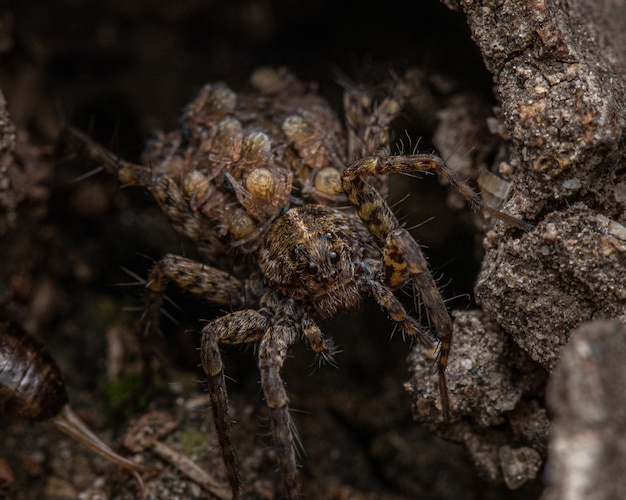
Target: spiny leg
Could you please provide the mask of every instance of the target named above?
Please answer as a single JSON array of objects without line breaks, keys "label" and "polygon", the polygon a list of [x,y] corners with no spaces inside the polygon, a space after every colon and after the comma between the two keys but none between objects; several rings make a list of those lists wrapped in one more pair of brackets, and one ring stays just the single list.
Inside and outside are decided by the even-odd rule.
[{"label": "spiny leg", "polygon": [[155,357],[154,346],[157,334],[160,330],[159,326],[164,295],[169,281],[173,281],[182,289],[204,299],[208,302],[226,305],[236,308],[242,307],[244,300],[244,286],[241,281],[226,272],[189,259],[172,254],[167,254],[151,268],[146,287],[147,291],[143,313],[139,321],[140,346],[142,351],[142,359],[144,370],[144,384],[150,385],[153,374],[153,361]]},{"label": "spiny leg", "polygon": [[445,375],[453,334],[453,326],[444,302],[433,278],[429,270],[424,256],[416,242],[404,228],[398,228],[388,233],[383,254],[384,282],[391,289],[398,289],[410,280],[415,292],[419,293],[426,308],[430,319],[435,327],[440,342],[438,357],[438,372],[441,402],[444,413],[447,419],[449,412],[449,402]]},{"label": "spiny leg", "polygon": [[486,205],[477,193],[464,181],[438,156],[426,154],[416,154],[404,156],[372,156],[356,160],[345,169],[342,179],[342,188],[371,233],[385,242],[383,261],[385,284],[392,289],[399,288],[410,279],[415,289],[419,291],[440,340],[440,347],[438,361],[439,383],[444,413],[448,414],[449,410],[447,386],[445,374],[453,332],[451,319],[418,245],[406,230],[402,228],[390,208],[375,189],[364,181],[361,177],[399,173],[409,173],[433,171],[450,184],[465,198],[472,208],[482,210],[502,220],[506,223],[527,231],[530,225],[518,219],[498,211]]},{"label": "spiny leg", "polygon": [[[413,271],[409,276],[413,281],[416,292],[420,293],[435,327],[439,341],[438,371],[439,385],[442,409],[447,419],[449,412],[449,401],[445,374],[452,337],[452,325],[447,311],[428,268],[421,271]],[[432,347],[433,340],[429,334],[423,330],[417,321],[408,315],[404,307],[391,290],[396,288],[389,284],[397,282],[398,276],[394,273],[386,273],[384,283],[369,279],[363,281],[360,288],[374,297],[378,304],[386,310],[391,320],[398,324],[404,333],[418,340],[422,346]],[[401,229],[393,232],[412,239],[405,230]],[[419,252],[419,261],[425,264],[424,256]],[[411,261],[411,254],[407,254],[407,262]],[[409,278],[407,277],[401,284],[405,283]],[[384,253],[388,253],[387,246]],[[416,243],[415,248],[419,251]]]},{"label": "spiny leg", "polygon": [[390,126],[401,114],[415,93],[416,87],[423,85],[416,72],[411,72],[402,77],[394,76],[382,85],[370,86],[357,85],[349,81],[347,77],[342,76],[339,83],[345,88],[343,102],[348,132],[348,143],[349,159],[352,160],[377,151],[381,148],[386,148],[392,141]]},{"label": "spiny leg", "polygon": [[137,186],[146,188],[150,192],[173,227],[179,234],[192,240],[204,257],[210,260],[222,249],[223,245],[212,225],[207,223],[198,212],[192,210],[187,200],[175,180],[152,168],[126,161],[120,158],[95,142],[87,134],[75,129],[69,129],[70,137],[77,146],[81,148],[90,159],[100,164],[105,172],[116,177],[122,186]]},{"label": "spiny leg", "polygon": [[232,344],[250,343],[258,341],[263,335],[270,323],[267,316],[253,310],[244,310],[235,312],[212,321],[205,326],[201,333],[201,356],[202,366],[207,378],[207,386],[211,399],[213,416],[224,463],[234,498],[239,498],[242,487],[235,447],[232,441],[231,432],[231,421],[229,417],[229,405],[222,360],[219,348],[219,343]]},{"label": "spiny leg", "polygon": [[142,322],[144,333],[148,333],[150,329],[158,329],[158,325],[163,298],[168,282],[172,281],[184,290],[211,303],[227,305],[235,309],[240,308],[244,303],[244,284],[229,273],[190,259],[172,254],[167,254],[156,263],[151,270],[148,278],[146,304]]},{"label": "spiny leg", "polygon": [[367,211],[367,206],[360,209],[358,207],[367,203],[367,194],[358,194],[366,185],[360,177],[398,173],[411,173],[433,171],[459,192],[473,209],[486,212],[511,226],[526,230],[531,229],[531,225],[514,217],[488,206],[474,190],[450,167],[439,156],[432,154],[417,154],[402,156],[369,156],[355,161],[347,167],[343,174],[342,187],[354,205],[361,211]]},{"label": "spiny leg", "polygon": [[[348,157],[350,161],[376,152],[387,147],[391,143],[390,130],[391,123],[400,115],[406,103],[406,98],[395,91],[395,85],[386,85],[382,88],[366,87],[351,84],[346,80],[343,84],[345,88],[343,101],[348,135]],[[387,193],[388,185],[384,176],[380,176],[372,183],[385,197]]]},{"label": "spiny leg", "polygon": [[297,482],[295,443],[294,439],[295,427],[289,414],[289,402],[280,373],[288,352],[288,348],[296,339],[296,331],[294,325],[287,321],[281,321],[273,325],[261,341],[259,351],[259,363],[262,386],[270,414],[273,435],[278,461],[284,480],[287,498],[291,499],[299,497],[299,490]]},{"label": "spiny leg", "polygon": [[[445,416],[449,416],[449,400],[445,373],[452,339],[452,324],[444,302],[429,271],[424,257],[416,242],[405,229],[401,227],[395,215],[381,196],[374,188],[362,180],[360,176],[375,175],[379,173],[390,173],[393,169],[384,170],[384,158],[370,157],[367,161],[359,160],[350,165],[343,174],[342,185],[344,191],[371,233],[385,243],[383,254],[383,278],[385,286],[392,290],[398,289],[410,279],[422,295],[423,301],[435,328],[440,344],[438,360],[438,374],[441,402]],[[394,304],[379,288],[373,288],[372,292],[379,303],[389,310],[385,303]],[[403,309],[391,309],[390,316],[402,325],[406,313]],[[405,322],[407,332],[421,332],[421,329],[415,330],[410,322]],[[417,337],[423,343],[427,343],[427,336],[423,333]]]},{"label": "spiny leg", "polygon": [[407,336],[414,338],[422,345],[428,347],[432,347],[433,343],[433,338],[425,331],[421,327],[415,319],[408,315],[404,307],[388,286],[376,280],[369,278],[362,278],[360,284],[360,289],[372,296],[377,302],[388,314],[391,320],[395,322]]}]

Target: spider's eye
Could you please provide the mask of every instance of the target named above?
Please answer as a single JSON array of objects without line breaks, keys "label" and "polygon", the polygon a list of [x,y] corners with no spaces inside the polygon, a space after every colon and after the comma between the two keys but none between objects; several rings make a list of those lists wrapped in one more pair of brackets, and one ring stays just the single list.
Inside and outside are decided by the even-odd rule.
[{"label": "spider's eye", "polygon": [[291,256],[292,260],[297,260],[300,255],[302,252],[303,245],[301,244],[300,244],[293,248],[291,252]]},{"label": "spider's eye", "polygon": [[309,274],[317,274],[319,270],[319,266],[315,263],[313,262],[309,262],[306,269]]},{"label": "spider's eye", "polygon": [[331,232],[327,232],[326,234],[325,232],[325,237],[328,239],[333,239],[333,235],[334,236]]},{"label": "spider's eye", "polygon": [[331,263],[334,264],[338,262],[339,260],[339,254],[333,251],[332,250],[329,254],[329,258]]}]

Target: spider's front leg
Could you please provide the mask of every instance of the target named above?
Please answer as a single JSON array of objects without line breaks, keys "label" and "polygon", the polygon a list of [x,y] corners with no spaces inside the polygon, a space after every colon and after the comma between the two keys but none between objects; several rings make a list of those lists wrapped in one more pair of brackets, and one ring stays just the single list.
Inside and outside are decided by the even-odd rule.
[{"label": "spider's front leg", "polygon": [[268,316],[259,311],[249,310],[235,312],[213,320],[204,327],[201,333],[201,356],[202,366],[207,378],[207,388],[211,398],[213,416],[227,474],[234,498],[239,498],[242,487],[235,447],[232,441],[231,432],[231,424],[228,408],[229,404],[219,344],[238,344],[255,342],[262,338],[270,323]]},{"label": "spider's front leg", "polygon": [[[438,361],[438,370],[442,407],[445,414],[449,415],[449,404],[445,372],[452,340],[453,329],[451,320],[443,300],[429,271],[424,257],[418,245],[406,230],[401,227],[396,217],[379,193],[361,178],[367,176],[397,173],[409,173],[433,171],[450,184],[464,197],[473,208],[483,210],[499,218],[508,224],[526,230],[530,226],[524,222],[486,206],[482,199],[438,156],[425,154],[403,156],[372,156],[357,160],[347,167],[342,176],[342,188],[371,233],[384,242],[383,263],[384,284],[391,290],[398,289],[410,280],[415,288],[420,294],[434,326],[440,342]],[[397,321],[391,313],[391,318]]]},{"label": "spider's front leg", "polygon": [[402,228],[392,211],[379,193],[360,177],[389,173],[399,171],[385,162],[384,158],[374,156],[355,161],[345,169],[342,180],[342,188],[371,233],[384,243],[382,263],[384,286],[370,285],[376,299],[389,311],[391,319],[398,322],[407,334],[420,333],[421,329],[405,328],[402,322],[412,326],[402,307],[390,310],[387,304],[393,304],[397,300],[389,290],[396,290],[412,279],[414,287],[420,294],[434,326],[440,343],[438,362],[438,372],[441,402],[444,413],[447,417],[449,413],[449,405],[447,385],[445,374],[453,333],[452,324],[444,302],[428,269],[426,261],[419,247],[406,229]]},{"label": "spider's front leg", "polygon": [[298,333],[296,314],[288,303],[287,308],[276,303],[276,307],[259,309],[259,311],[247,310],[235,312],[212,321],[202,331],[201,352],[203,368],[207,376],[207,385],[211,398],[214,417],[224,461],[234,497],[238,498],[241,488],[241,481],[238,469],[235,449],[231,439],[230,422],[228,415],[228,401],[219,344],[236,344],[260,341],[259,350],[259,365],[261,376],[261,382],[266,402],[269,408],[272,430],[278,461],[284,480],[287,498],[298,498],[299,492],[296,477],[297,476],[294,438],[295,429],[289,414],[288,399],[280,373],[288,352],[289,346],[295,342]]},{"label": "spider's front leg", "polygon": [[300,497],[297,481],[295,442],[296,430],[289,414],[289,402],[283,381],[280,375],[281,370],[288,353],[289,346],[295,342],[297,335],[297,330],[290,317],[277,321],[263,338],[260,344],[259,355],[259,365],[261,373],[261,382],[266,401],[269,408],[273,436],[277,457],[284,481],[287,498],[294,499]]}]

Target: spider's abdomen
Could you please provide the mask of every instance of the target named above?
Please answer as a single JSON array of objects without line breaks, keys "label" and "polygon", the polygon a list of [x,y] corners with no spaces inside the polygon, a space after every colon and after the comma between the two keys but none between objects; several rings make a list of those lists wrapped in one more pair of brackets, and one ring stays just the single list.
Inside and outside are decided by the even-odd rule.
[{"label": "spider's abdomen", "polygon": [[356,271],[359,267],[359,255],[363,246],[358,234],[356,218],[337,209],[316,205],[308,205],[291,209],[275,221],[268,231],[259,251],[259,265],[268,284],[278,292],[295,300],[308,302],[320,315],[331,317],[339,311],[353,308],[360,299],[360,293],[355,278]]}]

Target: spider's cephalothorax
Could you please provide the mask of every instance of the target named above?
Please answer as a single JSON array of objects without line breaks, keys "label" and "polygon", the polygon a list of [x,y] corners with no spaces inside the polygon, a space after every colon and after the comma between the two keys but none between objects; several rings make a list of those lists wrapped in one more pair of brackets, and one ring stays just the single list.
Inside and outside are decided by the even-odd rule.
[{"label": "spider's cephalothorax", "polygon": [[371,265],[363,259],[373,259],[376,251],[359,235],[358,219],[339,210],[319,205],[308,205],[303,207],[291,209],[272,224],[259,251],[259,265],[268,285],[282,295],[306,304],[308,308],[323,317],[333,317],[338,311],[350,309],[358,303],[361,292],[358,279],[372,272]]},{"label": "spider's cephalothorax", "polygon": [[[483,210],[518,228],[527,229],[527,224],[490,208],[437,155],[419,154],[392,157],[378,149],[389,144],[389,126],[420,81],[415,71],[387,89],[390,95],[375,99],[361,88],[348,88],[345,101],[349,131],[347,135],[326,103],[288,73],[264,70],[253,78],[258,92],[238,95],[223,85],[207,85],[185,112],[182,131],[159,137],[151,147],[150,167],[118,161],[78,132],[73,135],[124,184],[148,188],[176,230],[194,242],[204,262],[168,254],[153,267],[147,285],[146,311],[141,317],[141,331],[150,336],[158,327],[163,296],[168,281],[213,303],[226,305],[232,312],[208,322],[201,332],[201,357],[221,449],[234,497],[239,497],[242,487],[230,426],[227,392],[219,344],[258,343],[258,360],[264,397],[270,412],[277,457],[289,499],[298,496],[294,434],[285,387],[280,374],[290,346],[302,337],[322,359],[332,357],[332,342],[325,338],[314,318],[331,318],[340,312],[354,308],[365,295],[373,298],[407,337],[427,346],[438,346],[437,367],[440,396],[438,403],[445,415],[450,412],[445,374],[452,338],[452,322],[418,244],[400,224],[383,198],[385,175],[433,171],[455,188],[473,208]],[[423,302],[432,325],[432,333],[424,331],[394,294],[408,284]],[[361,146],[373,156],[364,156]],[[246,260],[236,257],[247,252]]]}]

